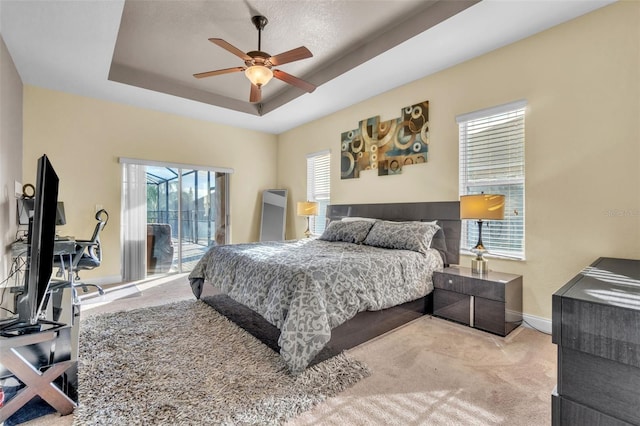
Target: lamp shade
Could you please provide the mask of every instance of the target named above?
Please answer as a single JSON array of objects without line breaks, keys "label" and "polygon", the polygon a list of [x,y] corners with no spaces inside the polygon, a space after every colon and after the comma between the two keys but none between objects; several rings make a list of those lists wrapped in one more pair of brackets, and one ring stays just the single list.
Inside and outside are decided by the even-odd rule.
[{"label": "lamp shade", "polygon": [[273,73],[270,69],[265,66],[259,65],[249,66],[245,71],[245,74],[250,81],[255,85],[259,87],[267,84],[273,77]]},{"label": "lamp shade", "polygon": [[318,214],[318,202],[305,201],[307,202],[297,202],[297,216],[314,216]]},{"label": "lamp shade", "polygon": [[460,215],[461,219],[503,220],[504,217],[505,196],[496,194],[475,194],[473,195],[465,195],[460,197]]}]

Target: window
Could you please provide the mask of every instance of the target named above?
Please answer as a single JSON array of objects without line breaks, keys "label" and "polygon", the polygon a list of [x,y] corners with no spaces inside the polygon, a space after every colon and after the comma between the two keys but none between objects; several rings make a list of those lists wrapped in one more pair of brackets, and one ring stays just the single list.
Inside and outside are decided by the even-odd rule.
[{"label": "window", "polygon": [[313,234],[318,235],[324,231],[326,224],[326,210],[330,200],[330,151],[324,151],[307,155],[307,200],[319,202],[318,215],[310,217],[310,229]]},{"label": "window", "polygon": [[[483,241],[491,254],[520,259],[524,259],[525,214],[524,205],[525,172],[524,168],[525,126],[525,114],[526,100],[516,102],[458,116],[460,153],[459,159],[460,181],[460,195],[487,193],[505,194],[505,219],[501,221],[491,221],[483,226]],[[474,221],[463,221],[462,234],[462,248],[474,247],[478,239],[478,227]]]}]

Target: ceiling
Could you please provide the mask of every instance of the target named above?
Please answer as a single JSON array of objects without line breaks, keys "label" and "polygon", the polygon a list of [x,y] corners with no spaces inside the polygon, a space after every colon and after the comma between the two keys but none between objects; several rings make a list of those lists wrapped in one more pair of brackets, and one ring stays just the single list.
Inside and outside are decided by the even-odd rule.
[{"label": "ceiling", "polygon": [[[270,133],[277,134],[526,37],[611,3],[612,0],[405,0],[334,0],[294,1],[282,0],[134,1],[0,0],[0,31],[24,84],[32,85]],[[262,50],[274,55],[304,45],[313,53],[314,57],[276,67],[316,85],[317,89],[310,94],[275,79],[263,88],[263,100],[258,104],[248,103],[250,84],[242,72],[195,80],[194,73],[244,65],[240,58],[209,42],[207,38],[222,38],[243,51],[257,50],[258,34],[250,18],[254,15],[265,15],[269,21],[262,34]]]}]

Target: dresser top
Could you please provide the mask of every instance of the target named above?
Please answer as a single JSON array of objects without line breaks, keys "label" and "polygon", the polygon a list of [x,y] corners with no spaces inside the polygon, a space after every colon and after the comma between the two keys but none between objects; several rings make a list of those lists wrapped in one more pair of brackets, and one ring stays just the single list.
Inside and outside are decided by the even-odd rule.
[{"label": "dresser top", "polygon": [[636,310],[640,311],[640,260],[609,258],[600,258],[589,266],[585,268],[569,282],[553,295],[557,296],[577,299],[590,302]]}]

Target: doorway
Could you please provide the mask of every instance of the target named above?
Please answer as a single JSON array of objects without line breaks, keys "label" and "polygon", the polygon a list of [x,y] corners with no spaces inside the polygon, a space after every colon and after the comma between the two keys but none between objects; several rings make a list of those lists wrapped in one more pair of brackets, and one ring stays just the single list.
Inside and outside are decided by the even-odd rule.
[{"label": "doorway", "polygon": [[[123,280],[132,281],[163,274],[190,272],[204,254],[211,246],[226,244],[229,238],[228,231],[228,198],[229,172],[182,165],[145,162],[141,164],[124,164],[123,197]],[[142,259],[145,267],[136,266]],[[129,224],[129,232],[125,231]]]},{"label": "doorway", "polygon": [[147,166],[146,171],[147,205],[147,275],[170,272],[190,272],[209,247],[226,243],[226,239],[224,183],[226,174],[205,170],[185,169],[170,167]]}]

